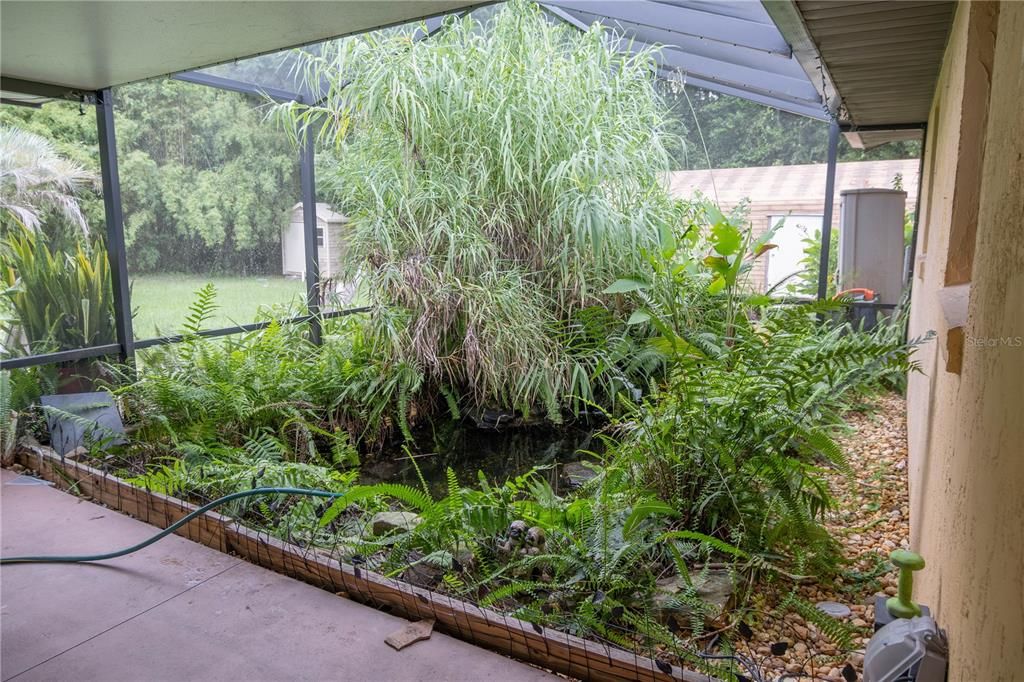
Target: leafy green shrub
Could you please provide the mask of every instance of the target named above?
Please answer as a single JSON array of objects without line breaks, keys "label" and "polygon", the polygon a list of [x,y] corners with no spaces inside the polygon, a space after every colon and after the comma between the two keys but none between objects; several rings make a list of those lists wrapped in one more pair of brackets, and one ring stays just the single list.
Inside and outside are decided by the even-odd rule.
[{"label": "leafy green shrub", "polygon": [[[834,543],[819,522],[832,503],[822,472],[826,466],[849,472],[831,431],[839,423],[843,394],[909,368],[911,348],[890,324],[867,333],[818,319],[839,305],[782,306],[745,290],[744,278],[755,257],[770,247],[766,240],[754,241],[730,219],[707,207],[694,209],[687,230],[662,236],[658,250],[644,252],[650,271],[619,280],[607,290],[640,333],[630,336],[635,362],[661,363],[669,369],[665,380],[650,387],[651,395],[612,425],[617,435],[595,478],[571,495],[559,496],[537,472],[495,485],[481,476],[477,488],[463,488],[449,469],[447,495],[435,500],[424,480],[421,489],[391,483],[353,487],[355,474],[334,472],[317,435],[327,425],[383,423],[413,406],[421,375],[374,363],[372,348],[355,320],[328,327],[327,344],[317,349],[297,329],[274,326],[236,339],[208,341],[195,334],[216,301],[211,289],[202,293],[189,316],[184,343],[168,349],[121,395],[143,426],[137,435],[171,458],[152,461],[137,483],[202,499],[261,485],[289,485],[325,488],[343,493],[324,514],[318,503],[294,500],[241,505],[230,512],[280,536],[342,549],[347,558],[378,571],[481,602],[541,625],[633,646],[639,639],[665,648],[696,668],[723,673],[687,650],[681,628],[698,635],[714,616],[693,587],[711,563],[725,563],[739,588],[752,571],[766,569],[784,577],[807,572],[827,575],[837,567]],[[580,353],[605,346],[618,329],[609,313],[590,308],[562,338]],[[374,533],[371,515],[387,509],[415,513],[419,521],[408,528]],[[656,602],[660,580],[679,578],[688,585],[666,602]],[[513,522],[544,540],[529,545],[512,536]],[[295,434],[305,428],[314,434],[315,452],[296,445]],[[840,642],[848,633],[836,627],[828,634]],[[799,611],[807,605],[792,599],[788,607]],[[664,611],[687,614],[685,624]],[[634,353],[645,337],[650,347]]]},{"label": "leafy green shrub", "polygon": [[[780,305],[763,296],[744,292],[743,276],[755,258],[772,247],[769,234],[755,241],[719,211],[708,207],[695,215],[697,232],[688,231],[691,249],[666,248],[653,257],[650,276],[618,281],[612,289],[634,295],[640,304],[631,319],[639,324],[650,324],[658,334],[651,342],[664,353],[670,368],[666,382],[628,417],[617,424],[619,435],[609,456],[613,462],[627,462],[633,488],[652,490],[678,512],[680,527],[732,542],[747,552],[774,561],[782,554],[806,563],[818,573],[834,570],[835,544],[818,521],[833,504],[821,469],[828,466],[851,474],[831,431],[840,422],[843,395],[912,369],[910,355],[916,342],[904,343],[899,315],[869,333],[829,321],[842,304]],[[694,299],[707,314],[689,316]],[[693,283],[707,287],[703,294],[693,291]],[[711,223],[701,230],[701,218]]]},{"label": "leafy green shrub", "polygon": [[[215,445],[203,450],[193,449],[176,457],[168,457],[150,463],[143,473],[126,479],[132,484],[158,492],[204,502],[233,493],[260,487],[291,487],[342,492],[351,486],[357,474],[353,471],[343,472],[310,463],[290,461],[287,446],[268,432],[237,447]],[[266,499],[244,499],[234,501],[219,511],[244,519],[281,537],[293,540],[329,542],[331,537],[318,532],[317,521],[322,510],[319,502],[307,497],[286,498],[274,496]]]},{"label": "leafy green shrub", "polygon": [[117,387],[128,419],[138,424],[139,439],[159,452],[190,454],[213,450],[221,446],[238,447],[272,436],[282,449],[283,460],[343,465],[359,462],[344,425],[334,419],[329,396],[336,393],[332,377],[321,372],[317,349],[304,338],[300,327],[271,322],[266,329],[224,339],[204,339],[197,332],[215,307],[215,289],[207,284],[192,305],[184,329],[185,340],[179,344],[163,347],[148,355],[136,380],[130,370],[119,370],[123,385]]},{"label": "leafy green shrub", "polygon": [[[797,276],[796,288],[799,293],[806,296],[817,296],[819,271],[821,259],[822,234],[820,228],[811,235],[802,239],[803,247],[803,256],[800,263],[803,268]],[[830,232],[830,239],[829,260],[827,273],[826,296],[831,297],[837,293],[839,236],[839,231],[835,229]]]},{"label": "leafy green shrub", "polygon": [[24,227],[14,227],[0,243],[0,283],[4,288],[3,294],[16,314],[14,323],[25,335],[30,352],[37,353],[94,346],[113,342],[115,338],[113,304],[109,263],[102,242],[97,239],[89,243],[76,242],[72,251],[66,252],[59,243],[52,245],[47,238]]}]

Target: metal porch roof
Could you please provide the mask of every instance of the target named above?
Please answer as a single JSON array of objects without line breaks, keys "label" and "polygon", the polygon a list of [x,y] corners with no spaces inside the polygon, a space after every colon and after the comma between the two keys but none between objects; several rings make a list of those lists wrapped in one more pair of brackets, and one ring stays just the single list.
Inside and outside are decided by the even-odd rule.
[{"label": "metal porch roof", "polygon": [[[265,77],[250,69],[245,83],[228,62],[429,16],[422,38],[441,28],[439,15],[463,10],[483,3],[460,0],[300,2],[147,2],[5,0],[3,4],[2,51],[0,55],[6,100],[11,92],[60,97],[169,74],[214,86],[246,91],[257,88],[282,100],[310,94],[280,81],[281,68],[268,69]],[[552,15],[581,29],[598,22],[616,32],[615,45],[624,51],[660,46],[660,75],[682,78],[687,84],[749,99],[772,107],[820,119],[828,118],[822,99],[794,57],[792,51],[760,3],[747,0],[554,0],[542,4]],[[204,68],[224,62],[224,67]]]},{"label": "metal porch roof", "polygon": [[35,0],[4,0],[0,9],[0,69],[5,93],[19,93],[51,97],[67,97],[69,92],[88,92],[374,29],[464,8],[479,3],[465,0],[402,0],[398,1],[352,0],[329,2],[302,0],[195,2],[177,0],[161,1],[65,0],[50,2]]},{"label": "metal porch roof", "polygon": [[[548,0],[542,5],[557,17],[581,29],[597,22],[618,32],[618,49],[637,50],[649,45],[660,46],[661,75],[682,78],[687,83],[818,119],[836,117],[867,146],[919,134],[911,128],[926,121],[955,5],[951,0],[888,3],[838,0]],[[0,7],[0,72],[5,101],[20,92],[22,102],[36,104],[46,97],[66,97],[139,80],[200,69],[208,66],[487,4],[465,0],[429,0],[263,1],[190,2],[181,0],[121,2],[110,0],[5,0]],[[198,76],[222,87],[231,83],[210,69]],[[439,18],[429,22],[426,34],[440,27]],[[278,96],[289,97],[291,90],[278,89]],[[255,83],[269,92],[273,84]]]},{"label": "metal porch roof", "polygon": [[927,121],[956,5],[950,0],[871,2],[844,0],[763,0],[766,9],[794,49],[795,54],[830,109],[857,139],[851,140],[857,146],[871,146],[894,140],[920,136],[920,127]]},{"label": "metal porch roof", "polygon": [[762,5],[748,0],[548,0],[541,4],[557,16],[581,29],[598,22],[621,35],[620,50],[635,50],[654,45],[660,47],[659,61],[663,76],[681,76],[687,84],[751,100],[779,109],[823,120],[829,118],[822,98],[794,56],[790,47]]}]

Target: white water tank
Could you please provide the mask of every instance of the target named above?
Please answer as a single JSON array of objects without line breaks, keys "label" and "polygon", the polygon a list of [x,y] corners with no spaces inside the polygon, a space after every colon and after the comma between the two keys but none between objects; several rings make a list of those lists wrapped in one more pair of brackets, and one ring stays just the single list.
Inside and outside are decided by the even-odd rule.
[{"label": "white water tank", "polygon": [[852,189],[841,191],[839,255],[839,291],[860,288],[870,289],[876,293],[876,301],[888,304],[899,303],[904,284],[904,214],[907,194],[902,190],[884,189]]}]

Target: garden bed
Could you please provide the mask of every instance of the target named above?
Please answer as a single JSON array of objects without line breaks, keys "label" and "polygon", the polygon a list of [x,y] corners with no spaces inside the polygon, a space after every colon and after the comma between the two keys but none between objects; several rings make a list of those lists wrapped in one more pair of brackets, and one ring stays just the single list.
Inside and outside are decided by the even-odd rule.
[{"label": "garden bed", "polygon": [[[710,678],[616,647],[604,645],[510,617],[342,562],[328,553],[284,542],[267,534],[254,531],[221,514],[207,512],[176,530],[177,534],[223,552],[235,554],[255,564],[329,590],[352,599],[414,620],[434,618],[439,629],[464,640],[570,676],[598,680],[678,680],[707,682]],[[118,478],[94,468],[61,457],[47,447],[35,446],[19,448],[16,462],[66,491],[75,493],[164,529],[196,510],[196,506],[179,499],[133,486]]]},{"label": "garden bed", "polygon": [[[825,526],[839,541],[848,566],[831,585],[807,580],[794,587],[778,580],[759,583],[752,588],[754,614],[746,619],[753,627],[748,638],[734,638],[736,651],[749,657],[763,673],[788,674],[794,679],[841,680],[845,665],[860,673],[863,650],[872,632],[875,596],[896,593],[896,574],[886,560],[890,550],[909,545],[906,473],[905,403],[900,396],[889,394],[872,398],[845,414],[852,431],[839,440],[858,479],[854,483],[839,473],[829,476],[829,486],[838,506],[825,518]],[[375,607],[383,608],[411,619],[434,618],[442,630],[467,641],[571,676],[593,679],[674,679],[663,671],[668,664],[634,652],[566,634],[342,562],[332,552],[299,546],[242,525],[237,519],[209,511],[176,531],[189,539]],[[16,462],[59,486],[164,529],[196,509],[195,504],[135,486],[110,474],[69,459],[64,461],[48,447],[34,446],[20,449]],[[785,602],[791,590],[806,603],[837,602],[848,606],[851,614],[838,620],[851,636],[843,646]],[[776,656],[772,645],[785,641],[787,651]],[[686,673],[682,679],[707,680],[702,674]],[[676,680],[683,674],[677,666],[671,668]]]}]

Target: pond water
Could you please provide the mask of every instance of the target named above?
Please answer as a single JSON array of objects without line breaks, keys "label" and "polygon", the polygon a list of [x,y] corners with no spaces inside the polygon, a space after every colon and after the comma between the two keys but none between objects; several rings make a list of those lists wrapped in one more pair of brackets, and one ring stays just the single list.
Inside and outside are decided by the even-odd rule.
[{"label": "pond water", "polygon": [[491,483],[500,484],[535,467],[548,466],[546,476],[556,492],[567,489],[566,474],[556,465],[593,458],[592,453],[600,454],[603,450],[603,443],[596,435],[600,427],[594,423],[557,426],[538,426],[502,429],[479,428],[470,424],[450,423],[414,434],[416,443],[407,451],[399,445],[389,448],[374,456],[365,456],[361,466],[360,482],[366,484],[385,482],[401,483],[421,488],[416,471],[417,465],[435,499],[446,495],[446,469],[452,467],[462,486],[477,486],[478,471],[482,471]]}]

